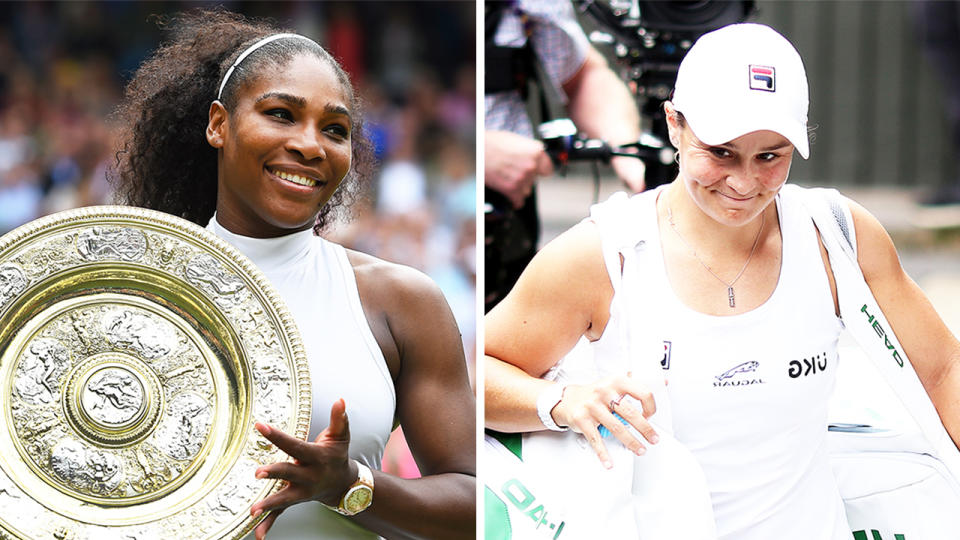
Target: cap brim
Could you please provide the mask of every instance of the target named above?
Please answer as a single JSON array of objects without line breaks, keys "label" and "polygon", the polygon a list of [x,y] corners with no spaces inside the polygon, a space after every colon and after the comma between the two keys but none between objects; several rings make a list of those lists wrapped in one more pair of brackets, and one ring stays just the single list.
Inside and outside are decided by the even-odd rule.
[{"label": "cap brim", "polygon": [[711,111],[712,118],[707,119],[701,114],[690,112],[682,112],[690,128],[698,139],[708,145],[722,145],[744,135],[758,131],[772,131],[785,137],[795,148],[802,158],[807,159],[809,155],[809,145],[806,125],[795,120],[781,115],[763,114],[754,114],[752,119],[745,118],[742,114],[735,117],[727,117],[718,111]]}]

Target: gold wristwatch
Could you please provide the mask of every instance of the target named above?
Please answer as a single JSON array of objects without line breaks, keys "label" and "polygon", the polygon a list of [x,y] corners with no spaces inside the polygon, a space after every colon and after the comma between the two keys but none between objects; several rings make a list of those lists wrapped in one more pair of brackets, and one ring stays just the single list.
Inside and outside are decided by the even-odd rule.
[{"label": "gold wristwatch", "polygon": [[325,505],[328,508],[335,511],[344,516],[353,516],[367,509],[371,504],[373,499],[374,483],[374,478],[371,469],[358,461],[354,460],[358,468],[358,478],[346,491],[342,497],[338,506],[336,507]]}]

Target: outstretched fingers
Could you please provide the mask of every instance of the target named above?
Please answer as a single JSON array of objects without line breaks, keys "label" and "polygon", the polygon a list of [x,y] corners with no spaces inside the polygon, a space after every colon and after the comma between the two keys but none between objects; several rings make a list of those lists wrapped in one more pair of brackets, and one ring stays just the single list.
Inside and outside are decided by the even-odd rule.
[{"label": "outstretched fingers", "polygon": [[339,399],[331,406],[330,423],[313,442],[304,441],[263,423],[256,423],[255,428],[268,440],[291,457],[293,461],[283,461],[258,467],[255,472],[256,478],[279,480],[287,483],[282,489],[251,506],[251,515],[255,518],[266,512],[271,512],[255,529],[255,535],[258,540],[264,537],[282,511],[288,506],[310,500],[331,501],[340,496],[357,476],[356,471],[351,469],[348,457],[350,436],[349,424],[344,399]]},{"label": "outstretched fingers", "polygon": [[320,444],[326,446],[333,444],[348,446],[350,440],[349,421],[346,413],[344,400],[342,398],[333,403],[331,409],[329,426],[319,434],[313,444],[297,438],[271,426],[261,423],[255,423],[256,429],[266,438],[280,449],[292,457],[297,464],[306,464],[315,462],[324,457],[317,455],[318,448],[314,444]]},{"label": "outstretched fingers", "polygon": [[296,464],[287,462],[276,463],[260,467],[256,470],[255,475],[257,479],[264,479],[266,478],[284,480],[291,483],[302,483],[309,482],[310,478],[305,474],[304,469]]},{"label": "outstretched fingers", "polygon": [[251,516],[256,517],[265,512],[274,512],[281,511],[291,505],[301,502],[306,501],[310,499],[309,494],[302,488],[296,485],[288,485],[275,493],[257,502],[251,509]]},{"label": "outstretched fingers", "polygon": [[257,422],[254,427],[268,440],[290,456],[300,461],[309,461],[310,451],[309,445],[304,441],[290,435],[280,430],[265,424]]},{"label": "outstretched fingers", "polygon": [[341,398],[332,404],[330,415],[330,421],[328,427],[317,437],[316,442],[320,443],[322,438],[343,442],[349,442],[350,438],[349,421],[346,411],[345,401]]},{"label": "outstretched fingers", "polygon": [[282,513],[284,509],[279,509],[269,513],[265,519],[255,528],[254,533],[256,540],[262,540],[266,537],[267,533],[273,525],[278,516]]}]

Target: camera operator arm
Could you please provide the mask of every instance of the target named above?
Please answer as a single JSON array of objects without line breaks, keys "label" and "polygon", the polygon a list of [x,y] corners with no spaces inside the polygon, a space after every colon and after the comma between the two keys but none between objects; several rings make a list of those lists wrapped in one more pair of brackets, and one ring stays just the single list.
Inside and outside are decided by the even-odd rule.
[{"label": "camera operator arm", "polygon": [[[589,137],[600,138],[614,145],[628,144],[637,141],[640,135],[640,117],[633,97],[622,80],[611,70],[604,57],[591,46],[584,63],[576,74],[562,86],[569,99],[568,111],[572,119]],[[610,161],[618,177],[636,192],[644,190],[644,174],[643,163],[639,160],[627,158],[616,158]]]},{"label": "camera operator arm", "polygon": [[485,161],[485,185],[505,196],[516,209],[523,206],[525,199],[529,196],[538,177],[551,175],[554,169],[544,150],[544,144],[540,141],[506,131],[486,130],[484,137]]}]

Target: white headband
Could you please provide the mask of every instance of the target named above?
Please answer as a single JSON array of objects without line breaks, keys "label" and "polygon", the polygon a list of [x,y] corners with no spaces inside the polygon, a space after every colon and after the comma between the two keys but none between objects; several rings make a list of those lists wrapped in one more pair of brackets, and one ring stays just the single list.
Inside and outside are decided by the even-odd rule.
[{"label": "white headband", "polygon": [[220,101],[223,90],[226,84],[236,67],[249,55],[259,48],[271,42],[282,38],[291,37],[305,39],[314,43],[312,39],[298,34],[288,33],[281,33],[268,36],[257,41],[240,54],[235,61],[226,72],[220,85],[216,99]]}]

